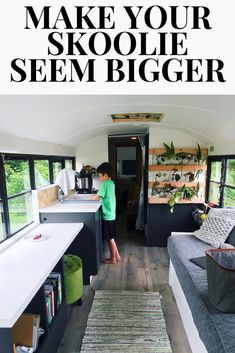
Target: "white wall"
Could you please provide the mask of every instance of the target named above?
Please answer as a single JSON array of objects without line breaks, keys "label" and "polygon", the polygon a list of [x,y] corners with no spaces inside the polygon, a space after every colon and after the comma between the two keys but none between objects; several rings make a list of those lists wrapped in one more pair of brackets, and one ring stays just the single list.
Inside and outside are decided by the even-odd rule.
[{"label": "white wall", "polygon": [[160,128],[156,127],[157,128],[150,128],[149,133],[150,136],[149,141],[149,147],[152,148],[159,148],[164,147],[163,144],[164,143],[170,144],[172,140],[175,147],[197,147],[197,143],[199,143],[201,147],[208,147],[208,146],[194,136],[187,134],[177,130]]},{"label": "white wall", "polygon": [[76,154],[76,149],[74,148],[42,141],[39,141],[17,137],[0,133],[0,152],[11,153],[35,154],[50,155],[73,156]]},{"label": "white wall", "polygon": [[79,147],[79,143],[76,153],[76,171],[80,171],[82,167],[82,164],[86,165],[90,165],[96,168],[103,162],[107,162],[108,160],[108,138],[106,134],[105,135],[101,135],[96,137],[91,138],[85,142],[83,142]]},{"label": "white wall", "polygon": [[[79,142],[76,154],[76,159],[77,163],[76,170],[80,172],[83,162],[86,166],[86,164],[91,165],[96,168],[96,167],[103,162],[108,161],[108,139],[107,134],[103,134],[96,137],[91,138],[84,143],[84,141],[79,147]],[[156,127],[158,128],[150,128],[149,132],[150,134],[150,147],[163,147],[163,143],[170,143],[172,140],[175,146],[176,147],[197,147],[197,141],[201,147],[209,147],[193,136],[179,131],[172,130]]]},{"label": "white wall", "polygon": [[235,153],[235,142],[233,143],[216,143],[213,145],[214,149],[213,151],[209,151],[209,155],[234,155]]}]

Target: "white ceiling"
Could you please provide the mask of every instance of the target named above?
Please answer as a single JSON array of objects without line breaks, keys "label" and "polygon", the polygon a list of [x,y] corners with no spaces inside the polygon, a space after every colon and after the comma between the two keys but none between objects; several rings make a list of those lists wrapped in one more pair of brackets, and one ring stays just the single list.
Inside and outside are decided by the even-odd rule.
[{"label": "white ceiling", "polygon": [[[137,95],[89,95],[60,96],[42,95],[38,96],[24,95],[20,96],[0,96],[0,133],[13,135],[19,137],[50,142],[69,146],[76,147],[83,141],[95,136],[110,133],[144,130],[152,126],[180,130],[190,134],[207,144],[216,143],[231,143],[235,141],[234,135],[235,129],[235,96],[212,96],[202,95],[193,96]],[[125,123],[116,125],[111,121],[110,114],[124,112],[161,112],[165,114],[162,122],[153,124]]]}]

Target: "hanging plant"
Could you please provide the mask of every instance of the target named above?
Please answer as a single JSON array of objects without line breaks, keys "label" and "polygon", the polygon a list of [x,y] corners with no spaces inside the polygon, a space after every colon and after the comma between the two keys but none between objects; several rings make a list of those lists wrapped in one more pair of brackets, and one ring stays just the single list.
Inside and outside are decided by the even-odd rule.
[{"label": "hanging plant", "polygon": [[179,200],[181,196],[181,192],[178,190],[174,192],[173,192],[170,197],[168,201],[168,203],[167,203],[170,208],[170,212],[173,213],[174,211],[174,206],[178,201],[179,203]]},{"label": "hanging plant", "polygon": [[190,200],[195,196],[197,196],[199,191],[200,185],[201,184],[197,183],[196,187],[191,187],[183,185],[182,187],[178,188],[174,191],[172,193],[167,203],[170,208],[170,212],[173,213],[174,211],[174,206],[179,200],[181,198],[185,199]]}]

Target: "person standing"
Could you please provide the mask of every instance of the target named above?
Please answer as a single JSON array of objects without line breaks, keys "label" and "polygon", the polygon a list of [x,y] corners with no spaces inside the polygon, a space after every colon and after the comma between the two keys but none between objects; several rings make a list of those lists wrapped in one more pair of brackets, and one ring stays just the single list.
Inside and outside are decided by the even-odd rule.
[{"label": "person standing", "polygon": [[97,195],[92,196],[92,200],[101,200],[102,210],[102,226],[103,238],[107,241],[110,253],[110,257],[102,261],[107,264],[116,264],[121,259],[116,243],[114,239],[116,236],[116,204],[115,189],[115,185],[112,179],[112,168],[110,164],[104,161],[97,169],[97,171],[101,185]]}]

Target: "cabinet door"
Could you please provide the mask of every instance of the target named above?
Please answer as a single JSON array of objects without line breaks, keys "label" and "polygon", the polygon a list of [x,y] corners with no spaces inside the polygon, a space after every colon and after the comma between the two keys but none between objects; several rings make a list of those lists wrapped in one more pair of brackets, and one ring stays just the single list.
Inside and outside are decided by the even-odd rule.
[{"label": "cabinet door", "polygon": [[103,249],[102,230],[102,226],[101,213],[100,209],[96,212],[95,217],[95,227],[96,235],[95,233],[96,247],[96,263],[98,269],[102,261],[103,253]]},{"label": "cabinet door", "polygon": [[40,219],[42,223],[75,223],[80,222],[84,223],[84,226],[78,237],[77,236],[76,245],[75,243],[69,247],[68,251],[82,258],[83,266],[84,284],[89,284],[89,277],[92,275],[96,275],[100,264],[102,259],[102,254],[101,228],[101,221],[100,208],[94,213],[40,213]]},{"label": "cabinet door", "polygon": [[167,239],[171,234],[171,232],[192,232],[198,228],[197,225],[192,216],[192,212],[197,208],[200,208],[201,204],[179,204],[175,205],[174,211],[175,212],[171,213],[168,205],[164,204],[149,204],[148,207],[148,215],[147,238],[147,246],[167,247]]},{"label": "cabinet door", "polygon": [[0,353],[13,353],[13,344],[12,329],[10,328],[0,328]]}]

